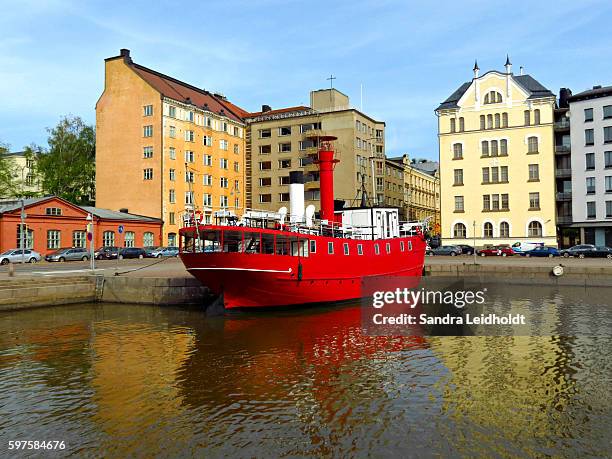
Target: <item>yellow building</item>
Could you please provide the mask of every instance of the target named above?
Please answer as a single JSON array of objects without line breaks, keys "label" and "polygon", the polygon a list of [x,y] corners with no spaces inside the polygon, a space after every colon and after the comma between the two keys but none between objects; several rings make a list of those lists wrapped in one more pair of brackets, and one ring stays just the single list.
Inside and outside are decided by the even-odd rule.
[{"label": "yellow building", "polygon": [[39,177],[36,172],[35,156],[25,151],[17,152],[6,153],[6,157],[11,161],[16,184],[16,196],[36,196],[42,194],[42,185]]},{"label": "yellow building", "polygon": [[245,200],[244,183],[245,126],[241,117],[247,113],[219,94],[214,94],[137,64],[131,59],[129,50],[123,49],[118,56],[105,59],[105,88],[96,105],[96,204],[100,207],[164,219],[163,245],[176,245],[182,218],[186,212],[201,211],[208,222],[216,210],[230,210],[238,214],[243,213]]},{"label": "yellow building", "polygon": [[481,76],[476,63],[472,81],[464,83],[436,109],[438,121],[441,191],[441,233],[446,243],[483,245],[488,244],[512,244],[523,241],[533,241],[556,245],[553,113],[555,102],[554,94],[529,75],[514,75],[508,58],[504,72],[490,71]]}]

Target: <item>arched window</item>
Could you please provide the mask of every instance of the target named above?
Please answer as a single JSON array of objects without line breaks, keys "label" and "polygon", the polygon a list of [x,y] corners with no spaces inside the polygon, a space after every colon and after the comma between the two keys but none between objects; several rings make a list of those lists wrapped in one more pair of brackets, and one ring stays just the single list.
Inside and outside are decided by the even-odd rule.
[{"label": "arched window", "polygon": [[176,246],[177,244],[177,242],[176,237],[177,237],[176,233],[169,233],[168,236],[168,246]]},{"label": "arched window", "polygon": [[495,114],[495,128],[500,128],[500,114]]},{"label": "arched window", "polygon": [[493,118],[492,114],[488,114],[490,115],[487,115],[487,127],[488,129],[492,129],[493,127]]},{"label": "arched window", "polygon": [[508,126],[508,113],[504,112],[502,115],[502,127],[507,128]]},{"label": "arched window", "polygon": [[532,221],[529,223],[528,230],[528,236],[531,237],[541,237],[542,235],[542,226],[540,222],[536,221]]},{"label": "arched window", "polygon": [[459,120],[459,131],[462,132],[465,130],[465,122],[463,117],[460,117]]},{"label": "arched window", "polygon": [[506,139],[502,139],[501,141],[500,139],[500,155],[502,155],[504,156],[508,154],[507,141]]},{"label": "arched window", "polygon": [[528,138],[528,152],[531,153],[537,153],[538,151],[538,138],[534,136],[532,136]]},{"label": "arched window", "polygon": [[487,221],[484,225],[483,229],[484,237],[493,237],[493,227],[492,223],[488,222]]},{"label": "arched window", "polygon": [[482,156],[489,156],[489,142],[487,141],[483,141],[481,142]]},{"label": "arched window", "polygon": [[500,225],[500,237],[510,237],[510,226],[508,222],[501,222]]},{"label": "arched window", "polygon": [[535,125],[539,125],[540,123],[540,111],[539,109],[535,109],[534,112],[534,123]]},{"label": "arched window", "polygon": [[485,96],[484,100],[484,104],[489,104],[490,102],[490,97],[488,92]]},{"label": "arched window", "polygon": [[154,245],[154,234],[151,232],[145,232],[143,235],[143,246],[146,247],[153,247]]},{"label": "arched window", "polygon": [[485,120],[485,115],[480,115],[480,129],[482,130],[486,129]]},{"label": "arched window", "polygon": [[490,152],[491,156],[498,156],[498,141],[496,140],[492,140],[490,144],[491,147]]},{"label": "arched window", "polygon": [[462,154],[462,144],[458,143],[457,143],[453,145],[453,149],[454,159],[462,159],[463,155]]},{"label": "arched window", "polygon": [[496,91],[490,91],[489,93],[485,95],[484,103],[486,104],[501,103],[502,101],[502,94]]},{"label": "arched window", "polygon": [[456,132],[456,122],[455,118],[451,118],[450,121],[450,132],[452,133]]},{"label": "arched window", "polygon": [[454,225],[453,232],[453,237],[456,238],[466,238],[466,226],[462,223],[457,223]]},{"label": "arched window", "polygon": [[125,232],[124,243],[124,247],[125,247],[129,248],[134,247],[135,239],[135,233],[131,231],[127,231]]},{"label": "arched window", "polygon": [[531,124],[530,121],[530,112],[529,110],[525,110],[524,113],[524,122],[525,126],[529,126]]}]

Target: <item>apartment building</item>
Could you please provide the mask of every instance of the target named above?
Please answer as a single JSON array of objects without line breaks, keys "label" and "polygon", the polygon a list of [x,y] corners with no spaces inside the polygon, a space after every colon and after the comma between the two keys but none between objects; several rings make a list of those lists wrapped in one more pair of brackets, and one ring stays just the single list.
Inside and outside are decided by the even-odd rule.
[{"label": "apartment building", "polygon": [[245,141],[246,127],[242,119],[247,113],[219,94],[212,93],[135,63],[127,49],[121,49],[120,55],[105,59],[105,81],[104,90],[96,105],[96,204],[100,207],[163,219],[163,245],[175,245],[182,218],[187,212],[202,211],[205,221],[210,221],[215,210],[228,210],[241,215],[245,206]]},{"label": "apartment building", "polygon": [[305,203],[314,205],[319,211],[320,188],[317,165],[312,162],[317,153],[317,143],[320,136],[329,135],[338,137],[334,143],[337,158],[341,161],[336,165],[334,186],[335,198],[347,205],[358,205],[364,196],[370,205],[373,201],[385,203],[385,169],[384,136],[385,124],[351,107],[349,97],[335,89],[316,90],[310,93],[310,106],[297,106],[273,110],[265,104],[260,112],[247,114],[244,118],[248,125],[247,132],[246,166],[247,172],[247,207],[275,211],[284,206],[288,207],[289,193],[289,171],[302,170],[305,175]]},{"label": "apartment building", "polygon": [[477,62],[474,67],[472,80],[464,83],[436,109],[438,120],[441,192],[441,234],[446,243],[485,245],[490,244],[513,244],[520,241],[537,241],[557,246],[556,223],[554,134],[553,129],[555,95],[531,76],[522,74],[513,75],[511,62],[507,58],[504,72],[493,70],[481,75]]},{"label": "apartment building", "polygon": [[571,116],[571,169],[572,227],[579,229],[581,243],[612,246],[612,86],[595,86],[591,89],[574,95],[568,99]]},{"label": "apartment building", "polygon": [[395,207],[399,208],[400,220],[407,220],[406,206],[405,208],[404,169],[403,164],[393,161],[386,157],[385,162],[384,197],[385,201],[384,204],[388,207]]},{"label": "apartment building", "polygon": [[36,168],[35,164],[36,158],[24,151],[12,152],[5,154],[6,158],[10,160],[13,166],[17,187],[16,191],[18,196],[25,196],[27,197],[36,196],[42,193],[42,185],[39,177],[36,172]]}]

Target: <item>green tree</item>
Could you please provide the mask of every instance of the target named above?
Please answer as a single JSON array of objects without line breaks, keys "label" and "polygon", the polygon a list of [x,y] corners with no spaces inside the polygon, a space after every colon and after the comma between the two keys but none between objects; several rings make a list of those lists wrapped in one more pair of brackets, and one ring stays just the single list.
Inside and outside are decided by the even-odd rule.
[{"label": "green tree", "polygon": [[49,150],[37,152],[37,172],[41,178],[43,193],[56,195],[76,204],[83,205],[93,204],[95,189],[95,130],[93,126],[85,124],[80,117],[65,116],[54,129],[48,129],[49,135],[48,140]]},{"label": "green tree", "polygon": [[14,162],[8,155],[9,150],[8,145],[0,143],[0,198],[6,198],[15,197],[17,189],[16,174],[17,176],[16,166]]}]

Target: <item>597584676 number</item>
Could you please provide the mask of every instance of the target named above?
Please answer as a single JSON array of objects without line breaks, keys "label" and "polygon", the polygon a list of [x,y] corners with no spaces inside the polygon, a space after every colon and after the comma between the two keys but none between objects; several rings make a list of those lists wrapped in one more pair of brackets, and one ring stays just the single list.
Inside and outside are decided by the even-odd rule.
[{"label": "597584676 number", "polygon": [[46,441],[18,440],[16,441],[8,441],[8,449],[11,450],[63,450],[67,447],[64,441],[52,440]]}]

